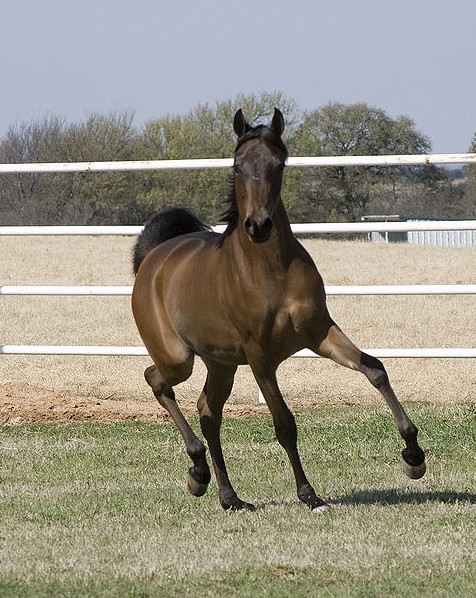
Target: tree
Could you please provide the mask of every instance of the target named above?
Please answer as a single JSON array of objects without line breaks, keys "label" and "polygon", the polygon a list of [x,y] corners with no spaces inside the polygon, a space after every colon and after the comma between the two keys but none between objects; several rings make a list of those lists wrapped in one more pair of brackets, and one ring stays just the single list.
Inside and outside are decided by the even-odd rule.
[{"label": "tree", "polygon": [[[422,154],[430,150],[429,140],[415,128],[413,121],[407,117],[390,118],[384,111],[362,103],[349,105],[332,103],[301,116],[294,100],[277,91],[238,96],[213,105],[200,104],[184,115],[170,115],[150,120],[139,133],[133,126],[133,113],[126,111],[106,115],[92,114],[82,122],[66,124],[63,119],[51,117],[11,127],[0,143],[0,161],[5,163],[204,158],[232,158],[236,141],[232,123],[236,110],[242,108],[249,123],[269,122],[276,106],[284,113],[286,122],[285,137],[290,155]],[[215,225],[222,210],[222,198],[228,193],[227,173],[219,169],[142,172],[35,174],[3,175],[0,179],[0,219],[3,224],[141,224],[154,212],[173,205],[190,208],[205,221]],[[287,169],[281,194],[292,221],[356,220],[365,213],[397,213],[422,217],[473,217],[476,209],[476,167],[467,168],[469,182],[453,182],[445,169],[433,167],[351,167]],[[476,134],[470,150],[476,151]]]},{"label": "tree", "polygon": [[[51,206],[49,202],[51,176],[34,173],[4,175],[0,180],[0,213],[3,224],[24,224],[45,223],[50,216]],[[0,144],[0,161],[4,163],[19,163],[56,161],[60,153],[59,149],[65,125],[64,120],[54,117],[50,117],[28,123],[24,123],[11,127]]]},{"label": "tree", "polygon": [[[137,206],[136,197],[141,192],[141,177],[136,173],[120,172],[108,173],[75,173],[65,179],[60,210],[66,220],[88,224],[118,224],[122,222],[134,222],[143,218],[142,210]],[[133,113],[126,111],[114,114],[106,115],[91,114],[84,122],[70,125],[65,129],[61,145],[63,160],[74,162],[129,160],[140,159],[141,149],[140,137],[133,126]]]},{"label": "tree", "polygon": [[[465,169],[467,173],[467,193],[469,201],[473,208],[473,211],[476,210],[476,165],[472,164],[473,165],[467,165]],[[475,154],[476,152],[476,132],[475,132],[468,152]]]},{"label": "tree", "polygon": [[[4,223],[21,224],[111,224],[131,221],[142,221],[144,216],[134,198],[139,194],[140,177],[130,173],[62,173],[58,174],[28,174],[6,175],[0,179],[0,214]],[[127,112],[105,116],[92,114],[83,123],[66,125],[64,121],[55,117],[26,123],[10,128],[0,145],[0,161],[7,163],[30,162],[64,162],[114,160],[127,160],[136,158],[139,150],[139,138],[132,126],[133,115]]]},{"label": "tree", "polygon": [[[430,142],[425,136],[416,130],[413,121],[407,117],[391,118],[382,110],[371,107],[364,103],[348,105],[337,103],[331,103],[306,115],[294,141],[293,150],[298,155],[335,155],[340,156],[355,155],[406,154],[427,153],[430,149]],[[398,182],[421,176],[422,168],[408,167],[345,167],[340,166],[309,170],[302,178],[303,192],[311,201],[315,210],[322,218],[354,220],[363,214],[374,192],[384,184],[396,194]]]}]

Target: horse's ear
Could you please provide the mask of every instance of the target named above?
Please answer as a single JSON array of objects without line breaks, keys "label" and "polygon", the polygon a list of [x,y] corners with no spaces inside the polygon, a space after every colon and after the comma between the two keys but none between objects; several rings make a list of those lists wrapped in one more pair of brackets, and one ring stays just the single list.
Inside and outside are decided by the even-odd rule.
[{"label": "horse's ear", "polygon": [[285,127],[284,118],[281,112],[278,108],[275,108],[273,118],[270,127],[277,135],[281,137]]},{"label": "horse's ear", "polygon": [[234,131],[239,139],[240,139],[249,131],[251,127],[247,122],[244,116],[241,107],[236,113],[234,119],[233,125]]}]

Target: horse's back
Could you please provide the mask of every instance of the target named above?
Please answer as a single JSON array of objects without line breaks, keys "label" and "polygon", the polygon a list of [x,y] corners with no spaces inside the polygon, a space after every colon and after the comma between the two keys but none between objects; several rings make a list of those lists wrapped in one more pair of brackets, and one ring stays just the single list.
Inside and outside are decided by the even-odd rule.
[{"label": "horse's back", "polygon": [[187,262],[191,260],[196,260],[201,261],[204,255],[211,255],[214,251],[219,238],[217,233],[207,231],[203,231],[179,236],[169,239],[153,248],[145,257],[137,273],[136,282],[145,279],[150,280],[151,277],[164,276],[169,274],[168,270],[180,272],[187,266]]}]

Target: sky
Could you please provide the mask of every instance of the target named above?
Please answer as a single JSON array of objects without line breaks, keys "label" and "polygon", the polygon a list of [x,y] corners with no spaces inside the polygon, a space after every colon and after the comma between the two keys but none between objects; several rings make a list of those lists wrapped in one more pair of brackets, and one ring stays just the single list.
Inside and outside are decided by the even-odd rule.
[{"label": "sky", "polygon": [[148,120],[170,114],[184,114],[201,103],[213,104],[245,94],[279,90],[294,100],[302,111],[312,111],[330,102],[352,103],[365,102],[385,111],[393,118],[404,114],[414,120],[416,128],[430,138],[433,153],[467,153],[476,130],[475,26],[476,22],[476,0],[416,0],[206,0],[3,0],[0,15],[0,139],[12,126],[54,115],[78,123],[92,113],[108,114],[128,110],[135,112],[134,123],[139,129]]}]

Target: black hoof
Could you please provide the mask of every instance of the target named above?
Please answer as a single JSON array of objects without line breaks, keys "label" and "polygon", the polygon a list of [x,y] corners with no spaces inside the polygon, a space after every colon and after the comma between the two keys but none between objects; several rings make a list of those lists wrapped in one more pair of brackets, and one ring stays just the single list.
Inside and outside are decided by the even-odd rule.
[{"label": "black hoof", "polygon": [[318,514],[328,509],[329,508],[329,504],[324,501],[318,497],[317,496],[317,501],[314,501],[307,505],[311,511],[312,512]]},{"label": "black hoof", "polygon": [[418,450],[411,453],[407,448],[402,451],[403,464],[403,468],[405,475],[411,479],[419,479],[423,477],[426,471],[425,454],[419,447]]},{"label": "black hoof", "polygon": [[418,479],[422,478],[425,474],[426,470],[426,465],[425,461],[421,464],[417,466],[413,466],[409,464],[404,461],[403,464],[403,469],[406,476],[411,479]]},{"label": "black hoof", "polygon": [[187,486],[190,493],[194,496],[198,497],[202,496],[206,493],[210,479],[210,474],[203,476],[201,480],[196,479],[196,474],[193,467],[188,470],[189,472],[187,482]]},{"label": "black hoof", "polygon": [[316,495],[315,491],[310,485],[306,485],[298,491],[298,496],[301,501],[313,512],[317,512],[325,510],[329,506],[326,502]]}]

